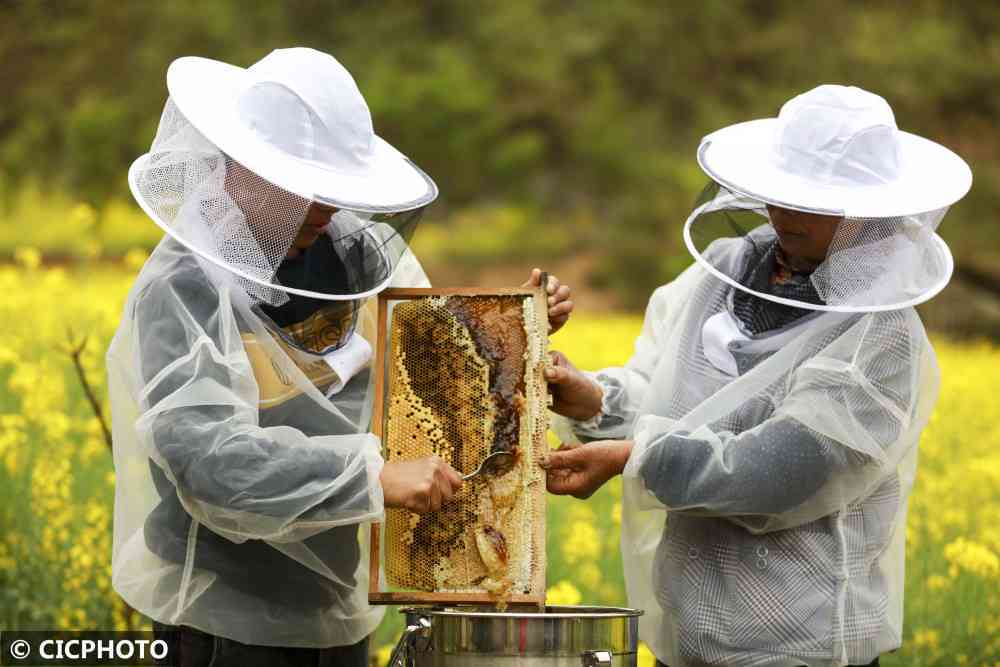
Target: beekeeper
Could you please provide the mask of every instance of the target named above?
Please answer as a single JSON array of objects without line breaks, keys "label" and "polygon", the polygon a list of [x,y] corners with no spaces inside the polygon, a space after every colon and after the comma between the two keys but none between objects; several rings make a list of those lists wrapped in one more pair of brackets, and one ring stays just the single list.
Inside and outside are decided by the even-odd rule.
[{"label": "beekeeper", "polygon": [[[462,484],[457,472],[436,457],[384,464],[378,439],[368,432],[372,408],[373,295],[389,286],[426,286],[427,278],[406,244],[438,189],[424,172],[374,133],[369,109],[350,74],[331,56],[311,49],[276,50],[247,69],[203,58],[181,57],[167,71],[169,95],[152,148],[132,164],[128,182],[139,205],[166,233],[134,283],[107,356],[117,477],[112,581],[117,592],[170,639],[172,665],[368,665],[367,640],[383,613],[367,604],[369,565],[366,523],[382,518],[385,505],[421,513],[441,507]],[[559,326],[572,310],[568,289],[550,279],[551,322]]]},{"label": "beekeeper", "polygon": [[697,160],[711,180],[683,227],[684,240],[696,262],[673,281],[653,292],[634,354],[624,367],[583,374],[560,354],[551,375],[556,409],[588,443],[551,454],[547,482],[551,492],[587,497],[612,476],[623,473],[622,552],[629,604],[645,610],[640,635],[669,667],[867,665],[901,645],[906,502],[914,479],[918,441],[938,395],[939,373],[935,355],[914,306],[936,295],[949,281],[953,264],[948,248],[935,231],[948,208],[969,190],[972,174],[963,159],[932,141],[899,130],[884,98],[854,87],[824,85],[791,99],[776,117],[731,125],[702,139]]}]

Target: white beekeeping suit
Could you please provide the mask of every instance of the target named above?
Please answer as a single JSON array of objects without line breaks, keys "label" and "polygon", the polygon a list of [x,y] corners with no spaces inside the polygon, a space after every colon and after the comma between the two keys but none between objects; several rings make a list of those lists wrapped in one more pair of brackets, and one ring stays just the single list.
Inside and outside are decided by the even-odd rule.
[{"label": "white beekeeping suit", "polygon": [[[117,478],[113,562],[113,586],[131,606],[161,623],[187,626],[248,644],[309,647],[348,646],[369,635],[381,620],[381,609],[369,608],[367,523],[383,517],[380,441],[369,433],[373,379],[368,366],[375,334],[371,297],[389,285],[427,286],[426,276],[406,244],[423,210],[438,194],[432,180],[373,132],[367,105],[347,71],[331,56],[304,48],[275,51],[248,70],[200,58],[177,59],[168,70],[169,96],[152,149],[133,163],[128,179],[137,202],[167,233],[142,270],[129,295],[119,327],[107,353]],[[294,245],[315,206],[327,212],[312,244],[296,252]]]},{"label": "white beekeeping suit", "polygon": [[[733,125],[704,138],[698,160],[712,180],[684,227],[685,242],[698,261],[652,295],[635,352],[626,366],[592,374],[604,391],[601,413],[574,426],[586,439],[625,439],[635,441],[623,473],[622,552],[630,606],[645,609],[640,636],[669,667],[713,665],[794,667],[866,664],[901,643],[906,502],[914,478],[919,438],[938,396],[939,374],[934,353],[914,306],[941,291],[952,273],[952,257],[935,230],[949,205],[963,196],[972,182],[967,165],[946,148],[899,130],[884,99],[856,88],[823,85],[786,103],[777,118]],[[807,231],[778,221],[780,215],[798,216],[796,224],[827,224],[829,247],[808,273],[780,265]]]}]

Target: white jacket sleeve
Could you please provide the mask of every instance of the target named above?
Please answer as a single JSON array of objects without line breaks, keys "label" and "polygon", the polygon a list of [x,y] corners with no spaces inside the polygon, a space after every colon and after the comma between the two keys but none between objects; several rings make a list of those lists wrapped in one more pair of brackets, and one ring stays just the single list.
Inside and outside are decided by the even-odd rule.
[{"label": "white jacket sleeve", "polygon": [[293,427],[260,425],[257,386],[230,303],[211,284],[193,277],[154,281],[137,300],[135,316],[138,345],[136,364],[141,374],[140,410],[135,426],[147,454],[171,482],[186,510],[199,522],[236,543],[255,538],[281,542],[298,541],[332,527],[378,519],[384,510],[379,477],[382,464],[377,437],[359,430],[349,419],[330,414],[330,435],[308,435]]},{"label": "white jacket sleeve", "polygon": [[915,446],[937,395],[938,369],[915,312],[876,313],[865,317],[818,355],[805,359],[790,373],[788,393],[769,416],[756,426],[736,434],[713,428],[712,424],[690,425],[649,414],[637,420],[634,450],[624,474],[638,478],[661,505],[672,511],[726,517],[754,532],[779,530],[817,520],[863,497],[890,474],[909,449]]}]

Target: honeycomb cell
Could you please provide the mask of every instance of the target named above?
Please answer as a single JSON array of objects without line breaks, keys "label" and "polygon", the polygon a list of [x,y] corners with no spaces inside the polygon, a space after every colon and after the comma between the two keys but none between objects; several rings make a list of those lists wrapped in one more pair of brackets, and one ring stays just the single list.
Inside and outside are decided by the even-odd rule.
[{"label": "honeycomb cell", "polygon": [[[392,508],[386,512],[385,569],[388,584],[395,589],[458,593],[488,593],[500,602],[512,593],[541,596],[544,592],[544,546],[538,536],[544,517],[544,478],[536,463],[546,445],[547,390],[542,376],[547,350],[546,322],[539,323],[532,297],[523,294],[427,297],[397,303],[391,315],[387,371],[387,406],[383,428],[385,450],[390,460],[439,455],[463,475],[473,471],[491,451],[515,451],[516,463],[511,472],[495,477],[480,477],[465,484],[461,492],[439,511],[421,516]],[[498,545],[503,545],[503,558],[497,558]]]}]

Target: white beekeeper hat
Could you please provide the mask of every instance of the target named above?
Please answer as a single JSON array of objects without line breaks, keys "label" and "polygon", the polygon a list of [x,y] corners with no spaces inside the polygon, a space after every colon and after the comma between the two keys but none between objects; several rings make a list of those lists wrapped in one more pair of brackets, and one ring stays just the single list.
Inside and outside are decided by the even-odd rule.
[{"label": "white beekeeper hat", "polygon": [[[786,102],[776,117],[731,125],[705,136],[698,149],[698,163],[711,179],[682,230],[687,248],[704,268],[736,289],[773,302],[805,309],[850,312],[890,310],[917,305],[941,292],[952,275],[953,261],[946,243],[934,232],[948,209],[970,189],[972,177],[968,165],[956,154],[935,142],[898,130],[891,108],[882,97],[853,86],[821,85]],[[771,223],[771,206],[814,214],[795,223],[810,226],[813,241],[826,237],[825,257],[808,257],[816,265],[799,294],[766,285],[774,253],[788,245],[816,253],[818,246],[802,246],[803,229],[784,228],[784,240]]]},{"label": "white beekeeper hat", "polygon": [[405,210],[425,205],[434,199],[438,191],[432,181],[401,153],[374,132],[370,111],[352,76],[333,56],[308,48],[277,49],[247,69],[200,57],[183,57],[174,61],[167,71],[167,84],[171,98],[191,124],[226,154],[265,179],[290,192],[354,210],[370,211]]},{"label": "white beekeeper hat", "polygon": [[[369,108],[349,72],[332,56],[307,47],[275,50],[247,69],[200,57],[183,57],[172,62],[167,73],[168,98],[150,151],[136,159],[129,170],[129,186],[137,202],[160,227],[199,256],[235,274],[252,297],[275,305],[287,301],[286,293],[326,300],[351,300],[369,297],[388,286],[426,206],[438,196],[436,184],[417,166],[375,133]],[[319,268],[329,280],[306,289],[281,284],[276,276],[314,201],[336,208],[324,230],[339,260]]]},{"label": "white beekeeper hat", "polygon": [[728,189],[781,207],[833,213],[851,217],[882,217],[915,214],[943,208],[962,198],[971,187],[972,173],[962,158],[938,143],[897,129],[893,111],[882,97],[853,86],[821,85],[786,102],[776,118],[760,119],[729,126],[704,137],[698,152],[699,165],[711,178]]}]

